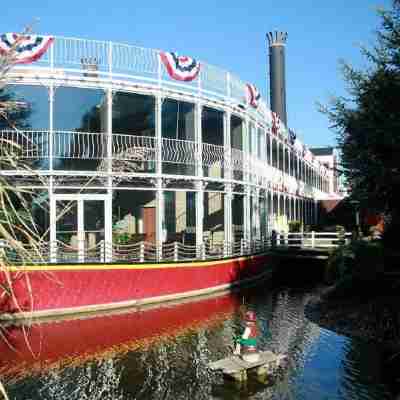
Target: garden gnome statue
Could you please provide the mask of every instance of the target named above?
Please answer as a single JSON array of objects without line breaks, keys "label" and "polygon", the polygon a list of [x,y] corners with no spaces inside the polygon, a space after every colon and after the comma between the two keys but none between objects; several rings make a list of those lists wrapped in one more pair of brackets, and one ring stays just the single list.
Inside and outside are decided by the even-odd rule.
[{"label": "garden gnome statue", "polygon": [[257,325],[256,320],[256,315],[254,311],[247,311],[245,315],[245,327],[244,331],[241,336],[236,339],[236,346],[234,352],[235,355],[240,355],[243,360],[250,363],[257,362],[259,359],[259,354],[257,350],[257,342],[259,334]]}]

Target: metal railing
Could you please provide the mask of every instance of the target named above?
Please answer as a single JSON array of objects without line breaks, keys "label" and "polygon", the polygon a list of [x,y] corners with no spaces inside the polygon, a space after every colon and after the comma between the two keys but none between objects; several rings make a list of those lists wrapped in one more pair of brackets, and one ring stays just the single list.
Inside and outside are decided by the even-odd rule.
[{"label": "metal railing", "polygon": [[[202,168],[205,175],[215,178],[222,178],[227,176],[226,172],[231,171],[233,179],[240,181],[246,181],[265,186],[269,182],[272,188],[280,190],[284,187],[288,188],[288,192],[294,194],[300,187],[306,195],[311,195],[313,189],[260,159],[255,156],[241,150],[232,148],[228,157],[225,146],[206,143],[201,143],[199,152],[199,146],[195,141],[165,138],[161,138],[161,146],[157,147],[157,139],[153,136],[144,136],[115,133],[111,135],[105,132],[54,131],[40,131],[0,130],[0,159],[8,160],[12,154],[14,160],[22,159],[31,161],[31,169],[49,169],[51,157],[54,161],[53,166],[58,172],[63,169],[62,160],[93,160],[94,162],[86,165],[85,169],[102,172],[122,173],[137,172],[155,172],[155,164],[160,161],[167,164],[177,164],[190,167],[198,165]],[[69,171],[74,170],[69,163],[65,169]],[[110,156],[108,154],[108,143],[111,139]],[[13,163],[9,169],[16,169],[17,163]],[[157,154],[159,147],[161,152],[161,158]],[[189,168],[185,173],[191,170],[194,175],[194,170]],[[108,168],[110,159],[112,168]]]},{"label": "metal railing", "polygon": [[62,263],[69,262],[73,263],[94,262],[133,262],[137,263],[148,262],[222,259],[228,257],[237,257],[260,253],[267,251],[274,247],[328,248],[334,248],[349,242],[351,234],[334,232],[313,232],[277,234],[276,239],[271,240],[267,238],[249,241],[243,239],[230,243],[223,241],[217,242],[205,241],[200,246],[186,244],[178,242],[163,243],[159,245],[153,242],[142,241],[130,244],[107,243],[100,240],[95,246],[89,247],[84,242],[82,247],[77,241],[74,246],[58,241],[54,243],[44,242],[36,246],[24,246],[25,251],[23,255],[14,251],[5,241],[0,241],[0,257],[6,257],[9,262],[17,264],[30,263]]},{"label": "metal railing", "polygon": [[[208,97],[220,99],[236,104],[246,105],[246,84],[237,76],[216,66],[200,61],[201,66],[198,78],[192,82],[180,82],[171,79],[160,59],[160,50],[146,48],[130,45],[105,41],[90,40],[57,36],[48,50],[35,65],[49,68],[58,75],[69,74],[79,74],[89,80],[110,79],[116,80],[121,79],[129,81],[140,82],[157,86],[176,87],[182,92],[203,94]],[[262,99],[258,109],[249,111],[261,117],[271,125],[271,115],[265,103]],[[286,129],[282,126],[282,133],[286,134]],[[32,69],[31,65],[27,68]]]},{"label": "metal railing", "polygon": [[[7,158],[12,154],[23,159],[36,160],[50,159],[50,140],[52,140],[53,150],[53,159],[62,160],[66,159],[87,160],[98,160],[100,164],[95,168],[99,171],[107,171],[108,167],[107,161],[111,158],[112,164],[111,170],[118,172],[154,171],[154,164],[158,162],[157,151],[157,139],[152,136],[141,136],[115,133],[111,134],[111,157],[108,157],[107,146],[109,134],[102,132],[53,131],[52,135],[47,131],[32,131],[2,130],[0,134],[0,158]],[[223,146],[206,143],[201,143],[201,158],[197,154],[197,143],[193,141],[167,138],[161,138],[161,162],[191,166],[200,164],[204,169],[208,169],[213,176],[217,171],[229,170],[248,173],[255,168],[255,164],[243,162],[246,157],[244,151],[233,149],[230,159],[226,157],[226,150]],[[260,159],[257,165],[257,173],[265,174],[264,162]]]},{"label": "metal railing", "polygon": [[163,243],[159,245],[152,242],[142,241],[130,244],[107,243],[100,240],[96,245],[88,247],[86,242],[82,243],[75,241],[73,246],[60,241],[52,242],[44,242],[35,247],[26,245],[23,253],[16,251],[4,241],[0,241],[0,257],[6,257],[9,263],[20,264],[60,263],[107,262],[134,262],[185,261],[220,259],[228,257],[236,257],[259,253],[272,247],[268,239],[249,241],[242,239],[233,243],[204,241],[200,246],[186,244],[179,242]]},{"label": "metal railing", "polygon": [[[45,75],[51,74],[59,79],[74,77],[84,78],[89,81],[112,80],[118,84],[122,81],[126,83],[141,84],[158,88],[177,89],[180,93],[207,97],[212,100],[216,99],[235,106],[240,105],[250,116],[254,117],[267,128],[272,127],[272,115],[264,100],[260,100],[257,109],[247,106],[246,84],[237,76],[218,67],[202,62],[200,72],[197,79],[192,82],[180,82],[170,78],[160,58],[160,50],[144,48],[142,47],[107,41],[90,40],[57,36],[47,52],[33,65],[16,67],[10,75],[11,81],[14,74],[20,78],[21,72],[32,71],[37,77],[37,71],[41,69]],[[278,136],[287,138],[288,134],[287,128],[281,122]],[[323,167],[314,161],[316,169]],[[253,181],[263,177],[259,175]]]},{"label": "metal railing", "polygon": [[349,243],[352,234],[348,232],[344,233],[338,232],[318,232],[313,231],[309,232],[293,232],[277,234],[276,241],[276,246],[289,247],[316,248],[334,248]]}]

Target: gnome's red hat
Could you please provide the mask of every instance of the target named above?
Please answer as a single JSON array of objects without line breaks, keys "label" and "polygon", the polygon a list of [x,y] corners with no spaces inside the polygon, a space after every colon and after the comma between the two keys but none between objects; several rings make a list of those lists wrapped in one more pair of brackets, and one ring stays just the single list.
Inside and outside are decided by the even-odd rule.
[{"label": "gnome's red hat", "polygon": [[251,322],[256,322],[256,315],[254,311],[247,311],[245,315],[245,320]]}]

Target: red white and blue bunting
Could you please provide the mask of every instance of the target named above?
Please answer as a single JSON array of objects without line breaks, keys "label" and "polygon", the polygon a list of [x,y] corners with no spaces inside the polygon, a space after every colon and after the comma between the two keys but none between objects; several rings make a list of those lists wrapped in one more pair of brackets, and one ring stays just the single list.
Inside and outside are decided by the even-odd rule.
[{"label": "red white and blue bunting", "polygon": [[160,52],[160,58],[165,67],[167,71],[169,76],[173,79],[181,81],[191,81],[195,79],[198,75],[200,71],[200,63],[194,59],[190,57],[184,56],[178,56],[178,54],[173,52]]},{"label": "red white and blue bunting", "polygon": [[273,135],[278,136],[280,129],[280,120],[278,114],[274,112],[271,112],[272,118],[272,129],[271,127],[272,133]]},{"label": "red white and blue bunting", "polygon": [[250,84],[246,84],[247,95],[247,99],[248,103],[249,104],[253,107],[256,108],[258,107],[258,103],[260,99],[260,94],[258,90],[255,85]]},{"label": "red white and blue bunting", "polygon": [[14,33],[5,33],[0,36],[0,55],[4,55],[11,54],[12,57],[11,62],[15,64],[22,64],[31,63],[39,59],[47,50],[55,38],[49,36],[27,35],[21,35]]}]

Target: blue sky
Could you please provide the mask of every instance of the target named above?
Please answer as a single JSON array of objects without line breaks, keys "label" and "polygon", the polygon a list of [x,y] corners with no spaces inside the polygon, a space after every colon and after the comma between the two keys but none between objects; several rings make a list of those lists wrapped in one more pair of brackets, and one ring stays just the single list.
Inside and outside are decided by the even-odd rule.
[{"label": "blue sky", "polygon": [[198,2],[158,0],[146,1],[125,0],[109,1],[102,0],[34,1],[22,0],[8,3],[3,9],[2,28],[3,32],[19,31],[35,17],[41,18],[34,28],[39,33],[103,40],[107,40],[178,52],[226,69],[240,76],[243,81],[252,82],[259,88],[264,98],[269,96],[267,92],[267,51],[265,37],[266,31],[280,30],[289,32],[286,56],[288,125],[296,130],[301,138],[310,146],[335,144],[334,133],[330,131],[327,119],[317,111],[316,101],[327,103],[330,95],[343,95],[345,85],[342,79],[338,62],[341,58],[359,68],[366,65],[359,51],[360,44],[372,45],[380,21],[376,13],[377,6],[390,8],[391,0],[346,0],[323,1],[311,0],[249,1],[203,0]]}]

